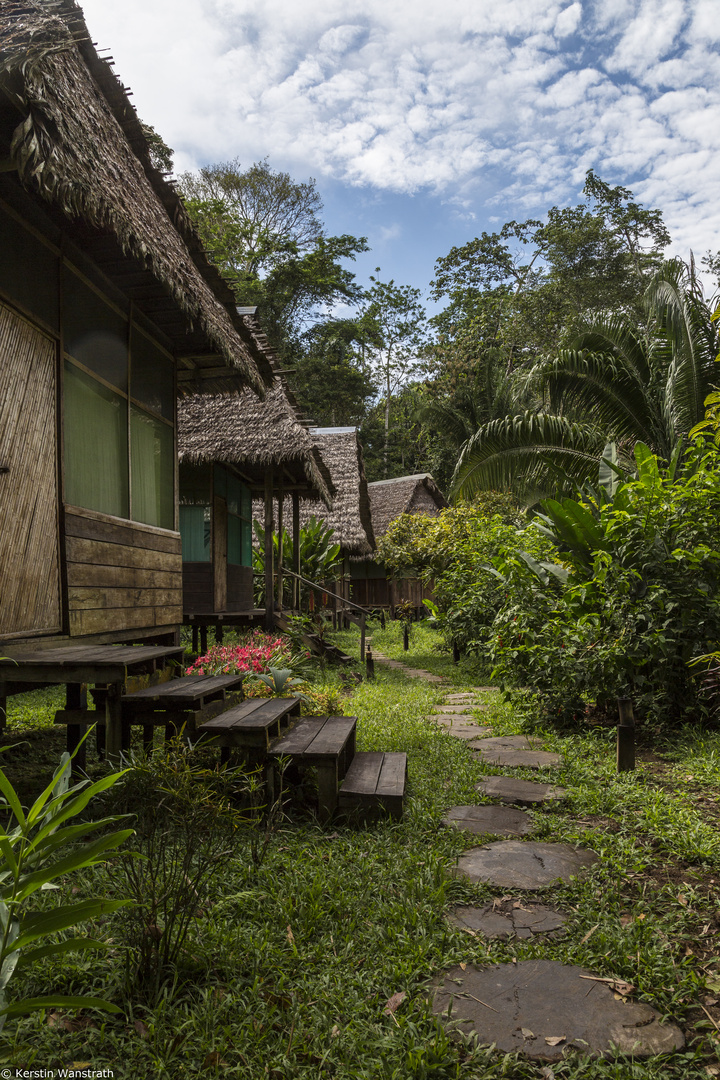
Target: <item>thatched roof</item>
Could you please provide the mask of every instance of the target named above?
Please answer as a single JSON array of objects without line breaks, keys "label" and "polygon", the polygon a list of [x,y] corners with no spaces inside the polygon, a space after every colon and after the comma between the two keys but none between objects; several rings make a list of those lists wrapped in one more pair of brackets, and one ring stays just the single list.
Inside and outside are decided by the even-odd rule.
[{"label": "thatched roof", "polygon": [[276,482],[282,478],[285,488],[297,488],[302,498],[320,499],[331,505],[331,482],[328,470],[289,398],[282,381],[278,378],[262,402],[250,391],[224,395],[194,394],[181,399],[178,404],[178,448],[180,461],[193,464],[218,463],[235,466],[253,488],[263,487],[265,471],[271,466],[276,470]]},{"label": "thatched roof", "polygon": [[429,473],[422,473],[409,476],[374,482],[368,485],[374,534],[377,540],[384,535],[390,523],[404,513],[425,513],[435,516],[449,504]]},{"label": "thatched roof", "polygon": [[247,384],[261,393],[273,377],[253,338],[235,311],[233,293],[207,258],[180,199],[173,188],[153,166],[141,124],[109,62],[99,58],[91,41],[80,8],[71,0],[0,0],[0,90],[0,156],[10,155],[2,164],[3,173],[15,167],[22,187],[45,202],[70,237],[168,337],[180,359],[181,389],[231,390]]},{"label": "thatched roof", "polygon": [[[355,427],[338,428],[311,428],[309,434],[329,472],[334,489],[332,509],[328,509],[321,502],[306,502],[301,506],[300,519],[302,525],[311,517],[319,518],[334,530],[334,540],[340,544],[344,554],[358,556],[368,555],[375,547],[367,485],[359,438]],[[253,512],[256,519],[262,522],[263,512],[261,503],[255,503]],[[284,523],[291,522],[291,507],[286,503],[283,511]]]}]

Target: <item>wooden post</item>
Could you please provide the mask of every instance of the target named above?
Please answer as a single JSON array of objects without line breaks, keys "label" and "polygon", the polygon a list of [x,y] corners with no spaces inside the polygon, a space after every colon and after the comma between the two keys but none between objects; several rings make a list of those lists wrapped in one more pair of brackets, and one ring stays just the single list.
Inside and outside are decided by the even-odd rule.
[{"label": "wooden post", "polygon": [[371,681],[375,676],[374,667],[374,660],[372,651],[370,647],[368,647],[366,653],[366,678]]},{"label": "wooden post", "polygon": [[407,622],[404,622],[403,627],[403,647],[404,651],[409,651],[409,628]]},{"label": "wooden post", "polygon": [[198,628],[197,624],[193,624],[192,629],[192,649],[193,653],[197,655],[199,642],[198,641]]},{"label": "wooden post", "polygon": [[360,644],[360,661],[362,664],[365,660],[366,644],[366,617],[363,611],[360,618],[361,639]]},{"label": "wooden post", "polygon": [[105,747],[107,758],[111,764],[115,765],[119,764],[122,747],[122,718],[121,707],[122,683],[108,683],[105,706],[106,714],[105,735]]},{"label": "wooden post", "polygon": [[206,655],[208,648],[207,625],[200,626],[200,647],[202,655]]},{"label": "wooden post", "polygon": [[[75,751],[72,767],[73,777],[86,770],[87,765],[86,746],[86,741],[77,749],[86,730],[86,724],[68,724],[66,728],[66,740],[67,752],[72,755]],[[87,686],[83,684],[66,684],[66,710],[87,710]]]},{"label": "wooden post", "polygon": [[281,613],[283,609],[283,559],[284,555],[283,542],[283,515],[284,493],[282,480],[282,476],[278,488],[278,508],[277,523],[278,545],[277,586],[277,607]]},{"label": "wooden post", "polygon": [[[299,502],[299,493],[295,490],[292,495],[292,523],[293,545],[293,571],[295,575],[300,575],[300,525]],[[293,579],[293,609],[299,613],[300,608],[301,584],[297,577]]]},{"label": "wooden post", "polygon": [[272,468],[268,468],[265,474],[264,509],[264,542],[265,560],[264,575],[265,579],[264,598],[265,609],[264,624],[266,631],[272,631],[274,627],[273,605],[274,601],[273,558],[273,472]]},{"label": "wooden post", "polygon": [[617,731],[617,772],[635,770],[635,722],[631,699],[624,697],[618,697],[619,721]]},{"label": "wooden post", "polygon": [[215,644],[222,644],[224,637],[224,628],[222,623],[218,622],[215,626]]},{"label": "wooden post", "polygon": [[452,653],[453,663],[455,664],[459,663],[460,657],[460,650],[457,644],[456,640],[453,639],[452,648]]},{"label": "wooden post", "polygon": [[380,617],[381,629],[385,631],[386,625],[386,621],[385,610],[381,609]]}]

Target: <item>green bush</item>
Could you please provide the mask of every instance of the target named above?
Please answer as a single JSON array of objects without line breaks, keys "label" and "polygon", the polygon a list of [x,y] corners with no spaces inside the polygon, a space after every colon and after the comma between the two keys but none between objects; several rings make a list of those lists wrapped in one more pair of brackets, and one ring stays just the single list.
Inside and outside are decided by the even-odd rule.
[{"label": "green bush", "polygon": [[720,636],[718,521],[720,517],[720,459],[701,442],[691,451],[681,476],[661,475],[655,458],[640,444],[636,450],[639,478],[620,484],[611,500],[594,493],[583,499],[544,503],[546,533],[554,542],[563,564],[544,567],[513,552],[496,561],[507,597],[494,622],[487,653],[503,686],[529,689],[544,719],[576,719],[591,707],[608,710],[618,695],[631,697],[638,717],[675,725],[708,717],[708,710],[689,664],[694,657],[717,647]]}]

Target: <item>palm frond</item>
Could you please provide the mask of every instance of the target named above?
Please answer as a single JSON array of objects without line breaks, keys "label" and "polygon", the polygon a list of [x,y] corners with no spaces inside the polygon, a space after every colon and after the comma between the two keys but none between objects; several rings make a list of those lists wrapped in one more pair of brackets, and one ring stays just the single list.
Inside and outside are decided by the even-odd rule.
[{"label": "palm frond", "polygon": [[558,490],[560,473],[579,483],[597,474],[598,465],[606,440],[604,432],[589,425],[573,423],[562,417],[526,412],[521,415],[493,421],[481,427],[463,447],[452,480],[451,491],[453,497],[470,497],[480,490],[513,490],[522,496],[531,491],[535,494],[549,494]]}]

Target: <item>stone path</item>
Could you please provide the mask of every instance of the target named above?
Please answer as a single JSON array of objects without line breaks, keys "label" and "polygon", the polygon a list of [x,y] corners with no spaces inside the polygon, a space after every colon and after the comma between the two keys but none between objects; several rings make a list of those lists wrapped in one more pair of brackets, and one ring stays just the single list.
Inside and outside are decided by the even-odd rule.
[{"label": "stone path", "polygon": [[561,936],[568,915],[537,902],[516,900],[511,897],[497,900],[481,907],[464,905],[457,905],[447,914],[447,921],[461,930],[490,939],[506,939],[510,938],[529,939],[540,935],[552,938]]},{"label": "stone path", "polygon": [[442,818],[442,824],[475,834],[506,836],[520,836],[529,834],[534,828],[533,819],[527,812],[504,806],[484,805],[455,806]]},{"label": "stone path", "polygon": [[[558,962],[538,959],[482,968],[465,963],[444,973],[433,983],[432,1011],[485,1046],[494,1043],[501,1052],[520,1052],[528,1058],[551,1062],[561,1060],[567,1049],[610,1058],[631,1053],[641,1058],[682,1049],[685,1040],[677,1025],[661,1022],[660,1015],[651,1006],[631,1001],[632,985]],[[594,851],[565,844],[506,839],[467,849],[458,859],[455,876],[504,889],[542,890],[572,879],[600,861]],[[513,776],[485,776],[475,790],[497,803],[450,807],[441,824],[473,834],[510,837],[527,835],[533,829],[533,817],[513,806],[539,806],[561,800],[567,792],[561,787],[518,779]],[[492,736],[491,729],[480,727],[467,713],[484,708],[478,697],[486,687],[471,692],[447,694],[441,712],[428,717],[465,743],[484,764],[538,768],[561,765],[561,755],[537,749],[542,740],[523,736]],[[502,895],[484,906],[457,905],[445,916],[453,927],[487,938],[553,939],[563,933],[567,915],[543,904]]]},{"label": "stone path", "polygon": [[436,675],[422,669],[411,668],[399,661],[388,657],[373,648],[372,655],[375,662],[383,666],[393,669],[399,670],[409,677],[414,678],[418,678],[430,683],[446,683],[445,677]]},{"label": "stone path", "polygon": [[650,1007],[616,995],[612,987],[594,977],[591,971],[548,960],[530,960],[477,970],[455,967],[446,972],[436,987],[433,999],[433,1011],[482,1043],[495,1045],[502,1052],[521,1052],[527,1057],[551,1062],[561,1060],[568,1047],[595,1056],[616,1057],[618,1053],[645,1057],[681,1049],[685,1043],[682,1033],[676,1025],[661,1022],[660,1014]]}]

